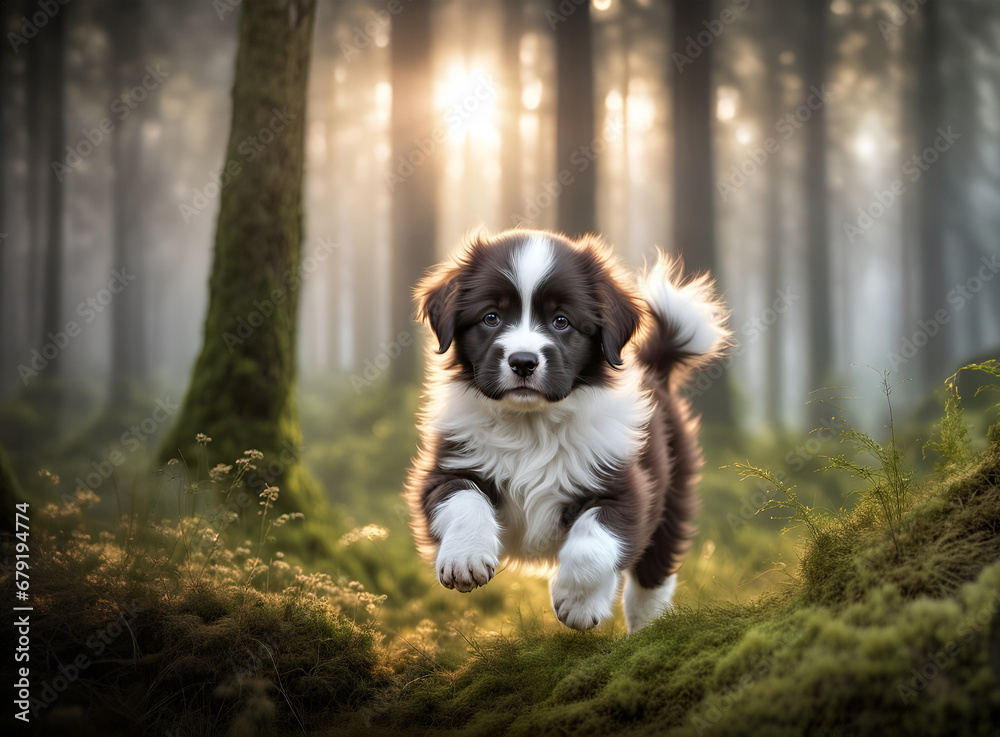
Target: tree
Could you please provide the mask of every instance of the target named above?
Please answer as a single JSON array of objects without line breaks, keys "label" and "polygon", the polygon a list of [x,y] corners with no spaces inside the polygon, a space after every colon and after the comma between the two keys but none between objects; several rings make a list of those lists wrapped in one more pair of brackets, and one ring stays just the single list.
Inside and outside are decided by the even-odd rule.
[{"label": "tree", "polygon": [[181,452],[188,462],[197,457],[195,434],[203,432],[214,439],[207,448],[209,463],[231,462],[249,448],[262,451],[265,457],[247,483],[252,493],[262,491],[264,483],[281,487],[278,509],[307,509],[310,515],[322,514],[327,505],[302,467],[298,452],[301,439],[296,398],[296,338],[302,240],[302,192],[306,90],[316,0],[275,0],[243,4],[234,84],[231,129],[220,181],[220,202],[203,342],[179,416],[160,453],[165,460]]},{"label": "tree", "polygon": [[[827,173],[826,162],[827,134],[825,118],[825,107],[821,105],[812,112],[812,117],[804,128],[807,265],[809,288],[809,330],[810,342],[808,390],[813,391],[830,384],[834,350],[834,328],[832,320],[830,254],[827,226]],[[821,90],[826,78],[828,66],[826,59],[827,2],[805,3],[802,7],[805,14],[803,49],[803,88],[808,90],[814,87]],[[826,406],[816,401],[812,419],[818,420]]]},{"label": "tree", "polygon": [[586,2],[561,15],[556,12],[550,14],[551,22],[555,22],[556,63],[557,69],[556,150],[558,175],[567,171],[572,178],[571,184],[562,183],[564,188],[558,198],[557,227],[571,236],[595,231],[596,195],[595,165],[589,165],[581,170],[574,153],[582,147],[592,147],[595,136],[592,44],[590,10],[590,3]]},{"label": "tree", "polygon": [[[391,40],[392,132],[392,168],[412,154],[420,141],[432,140],[435,121],[432,82],[432,3],[423,0],[408,6],[406,13],[393,19]],[[392,184],[393,257],[391,281],[391,340],[403,332],[414,334],[412,295],[414,285],[435,260],[436,225],[435,210],[436,175],[434,161],[428,160],[414,167],[410,176]],[[403,349],[392,362],[391,375],[395,381],[413,381],[420,365],[416,349]]]},{"label": "tree", "polygon": [[504,4],[504,21],[502,41],[502,64],[504,104],[502,108],[501,137],[501,212],[508,225],[513,226],[518,223],[507,219],[515,217],[524,208],[521,196],[522,174],[522,154],[520,124],[520,115],[522,104],[520,45],[523,28],[523,6],[521,0]]},{"label": "tree", "polygon": [[[43,276],[43,313],[40,340],[40,346],[62,330],[66,318],[62,311],[64,185],[51,163],[45,165],[46,177],[46,204],[47,238]],[[64,51],[66,40],[66,12],[56,12],[50,21],[46,40],[48,47],[45,63],[49,70],[46,92],[49,99],[48,122],[48,157],[50,162],[60,161],[64,155],[65,135],[64,129],[65,81]],[[52,370],[58,372],[58,360]],[[33,90],[28,94],[39,94]]]},{"label": "tree", "polygon": [[12,466],[2,446],[0,446],[0,502],[2,509],[0,518],[4,525],[3,529],[13,531],[16,510],[15,504],[23,500],[24,496]]},{"label": "tree", "polygon": [[[111,135],[113,170],[113,233],[114,269],[125,269],[135,276],[139,285],[146,281],[142,202],[142,124],[150,101],[146,101],[117,123]],[[112,344],[111,403],[127,399],[132,381],[145,379],[147,351],[147,331],[144,324],[147,287],[124,289],[116,298],[111,310],[113,325],[111,333]],[[112,47],[111,70],[114,97],[125,95],[143,75],[139,51],[139,29],[144,27],[142,5],[137,1],[114,4],[108,19]]]},{"label": "tree", "polygon": [[[712,48],[708,46],[686,63],[675,65],[673,107],[675,123],[674,136],[674,243],[684,257],[686,268],[688,272],[707,272],[719,279],[719,264],[714,227],[714,200],[712,139],[713,125]],[[712,3],[674,0],[673,51],[683,55],[690,40],[703,33],[712,9]],[[696,405],[707,422],[726,423],[732,421],[732,404],[728,382],[718,379],[697,400]]]}]

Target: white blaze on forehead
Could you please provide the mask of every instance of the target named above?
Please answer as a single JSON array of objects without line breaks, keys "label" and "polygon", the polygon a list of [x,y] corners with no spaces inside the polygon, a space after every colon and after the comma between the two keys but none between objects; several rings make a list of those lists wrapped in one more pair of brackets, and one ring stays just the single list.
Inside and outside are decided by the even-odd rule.
[{"label": "white blaze on forehead", "polygon": [[499,340],[505,351],[504,361],[512,353],[525,351],[538,354],[542,358],[541,349],[549,343],[544,334],[535,331],[531,311],[532,298],[538,287],[552,270],[554,263],[552,244],[545,237],[532,237],[518,250],[513,259],[512,272],[506,273],[518,290],[522,308],[519,323]]}]

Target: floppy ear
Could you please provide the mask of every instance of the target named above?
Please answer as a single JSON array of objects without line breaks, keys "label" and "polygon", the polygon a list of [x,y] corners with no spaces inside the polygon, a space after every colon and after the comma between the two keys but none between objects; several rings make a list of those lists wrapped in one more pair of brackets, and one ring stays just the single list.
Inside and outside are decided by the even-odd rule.
[{"label": "floppy ear", "polygon": [[431,327],[439,342],[437,353],[442,354],[448,350],[454,337],[456,318],[456,300],[458,289],[457,268],[438,267],[419,282],[415,290],[418,319]]},{"label": "floppy ear", "polygon": [[603,351],[608,364],[616,368],[623,364],[621,352],[640,326],[641,312],[636,300],[618,284],[617,280],[609,274],[604,274],[598,283],[599,318]]}]

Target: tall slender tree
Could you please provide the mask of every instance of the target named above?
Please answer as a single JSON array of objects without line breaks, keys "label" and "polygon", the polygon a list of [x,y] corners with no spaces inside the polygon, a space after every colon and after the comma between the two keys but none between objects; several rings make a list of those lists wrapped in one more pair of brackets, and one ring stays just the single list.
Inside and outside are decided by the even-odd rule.
[{"label": "tall slender tree", "polygon": [[[947,304],[947,291],[942,201],[945,196],[944,185],[947,169],[943,164],[924,171],[918,184],[920,210],[919,255],[921,282],[920,292],[923,309],[933,311]],[[919,151],[931,144],[937,135],[937,129],[943,120],[943,99],[941,59],[942,14],[938,0],[927,0],[923,7],[922,35],[918,65],[917,115],[917,145]],[[950,331],[942,331],[941,344],[921,351],[925,385],[936,388],[951,372],[949,366],[953,353],[948,342]]]},{"label": "tall slender tree", "polygon": [[521,201],[522,167],[522,152],[520,126],[521,99],[522,93],[520,51],[520,45],[523,28],[523,9],[522,0],[504,3],[504,21],[502,41],[502,64],[504,104],[502,108],[501,135],[501,213],[508,226],[516,225],[510,220],[524,207]]},{"label": "tall slender tree", "polygon": [[581,169],[573,153],[582,147],[592,147],[595,135],[594,91],[590,2],[575,5],[568,13],[561,13],[567,3],[558,4],[558,11],[548,15],[555,24],[557,90],[556,123],[556,164],[558,173],[568,172],[572,179],[571,184],[566,184],[558,199],[557,227],[572,236],[596,230],[596,172],[593,164]]},{"label": "tall slender tree", "polygon": [[[47,335],[60,333],[67,317],[62,313],[63,243],[64,202],[65,187],[51,163],[45,165],[46,218],[46,232],[45,261],[43,271],[43,293],[41,333],[38,337],[41,345],[50,340]],[[66,39],[66,17],[69,9],[63,9],[52,17],[43,42],[47,45],[46,60],[48,76],[46,91],[48,99],[47,156],[50,162],[58,161],[64,155],[65,135],[65,98],[66,92],[64,54]],[[57,360],[48,371],[57,371],[59,365]],[[39,94],[34,89],[28,94]]]},{"label": "tall slender tree", "polygon": [[[804,129],[807,266],[809,278],[809,332],[810,340],[808,390],[814,391],[828,385],[833,380],[832,371],[835,333],[832,320],[831,295],[830,253],[827,218],[827,126],[824,106],[818,106]],[[805,16],[803,46],[803,89],[809,90],[814,87],[822,91],[826,79],[828,67],[826,56],[827,40],[827,2],[815,2],[801,5]],[[814,402],[810,419],[817,421],[825,408],[820,402]]]},{"label": "tall slender tree", "polygon": [[[674,243],[683,256],[688,271],[707,272],[719,279],[719,263],[715,233],[712,136],[713,122],[712,46],[706,46],[697,57],[688,57],[689,63],[675,64],[673,107],[674,121]],[[674,0],[674,21],[672,51],[683,55],[690,42],[705,30],[705,21],[711,21],[712,3],[687,0]],[[707,422],[724,423],[732,421],[732,402],[728,382],[723,378],[714,382],[695,402]]]},{"label": "tall slender tree", "polygon": [[296,396],[296,347],[302,237],[302,191],[306,94],[316,0],[271,0],[243,4],[234,83],[231,127],[224,166],[230,180],[221,187],[208,310],[202,346],[179,417],[160,452],[165,460],[181,452],[188,461],[198,457],[194,437],[201,431],[214,439],[207,449],[209,462],[230,462],[248,449],[259,449],[265,457],[249,480],[251,491],[262,491],[264,483],[280,486],[279,509],[308,509],[311,515],[321,514],[327,505],[301,465],[299,447],[301,441]]},{"label": "tall slender tree", "polygon": [[[390,168],[394,170],[400,161],[407,160],[424,140],[432,140],[435,122],[432,66],[432,3],[427,0],[418,0],[393,20],[391,43],[391,65],[392,107],[391,120],[392,156]],[[391,282],[391,335],[394,339],[401,333],[415,334],[411,293],[422,272],[434,263],[436,235],[435,201],[436,181],[435,161],[431,158],[413,167],[411,173],[401,181],[393,176],[392,192],[393,252]],[[409,381],[416,378],[420,363],[416,349],[404,348],[392,363],[391,374],[395,381]]]},{"label": "tall slender tree", "polygon": [[[147,101],[121,119],[111,135],[113,174],[113,212],[112,219],[114,268],[128,270],[137,280],[137,284],[118,295],[112,308],[112,369],[111,373],[112,401],[126,399],[130,383],[144,378],[147,349],[144,316],[148,286],[144,267],[146,246],[143,242],[142,188],[138,185],[142,180],[142,124]],[[143,26],[142,4],[134,1],[116,4],[107,19],[112,29],[111,77],[114,97],[126,95],[142,76],[139,72],[139,31]]]}]

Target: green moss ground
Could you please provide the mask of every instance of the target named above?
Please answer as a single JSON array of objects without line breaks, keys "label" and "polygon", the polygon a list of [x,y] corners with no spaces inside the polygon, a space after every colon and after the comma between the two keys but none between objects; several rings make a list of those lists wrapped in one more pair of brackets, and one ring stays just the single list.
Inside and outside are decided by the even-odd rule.
[{"label": "green moss ground", "polygon": [[[813,505],[833,506],[846,490],[861,497],[851,511],[821,515],[813,507],[793,508],[810,519],[805,539],[781,533],[754,489],[741,487],[731,469],[706,469],[702,531],[683,573],[678,608],[637,635],[625,637],[620,618],[586,634],[558,627],[546,607],[545,584],[508,572],[468,597],[440,589],[415,555],[394,493],[413,442],[411,391],[385,391],[344,401],[336,434],[311,441],[307,462],[329,491],[340,526],[312,528],[331,542],[332,557],[314,558],[295,546],[305,523],[295,520],[268,535],[270,517],[258,505],[241,510],[217,539],[201,499],[208,479],[154,477],[158,486],[99,501],[93,493],[69,493],[53,474],[29,477],[24,490],[32,502],[32,679],[40,699],[46,685],[57,689],[36,720],[36,734],[113,735],[426,735],[709,734],[800,735],[997,735],[1000,722],[1000,424],[984,439],[970,438],[958,405],[952,405],[932,447],[946,452],[936,473],[899,475],[907,480],[896,514],[887,517],[876,488],[896,475],[894,447],[877,445],[871,474],[856,460],[835,464],[836,438],[812,449],[803,468],[778,451],[795,481],[823,461],[856,473],[805,474],[824,481],[796,491]],[[232,473],[210,487],[224,497],[239,490]],[[304,416],[307,433],[325,423],[320,409]],[[71,679],[64,676],[81,655],[87,662]],[[0,589],[13,592],[8,573],[0,574]],[[742,448],[726,448],[724,458],[740,457]],[[0,646],[14,648],[9,627]],[[95,512],[118,504],[119,515]],[[351,531],[372,520],[387,524]],[[16,540],[3,539],[5,556]]]},{"label": "green moss ground", "polygon": [[898,523],[894,540],[865,503],[842,521],[827,527],[805,551],[799,581],[780,595],[767,596],[745,606],[731,604],[681,608],[636,635],[530,631],[477,644],[472,658],[457,671],[431,673],[411,680],[377,710],[322,734],[382,734],[555,735],[578,734],[776,735],[997,734],[1000,722],[1000,449],[996,443],[967,468],[920,493]]}]

